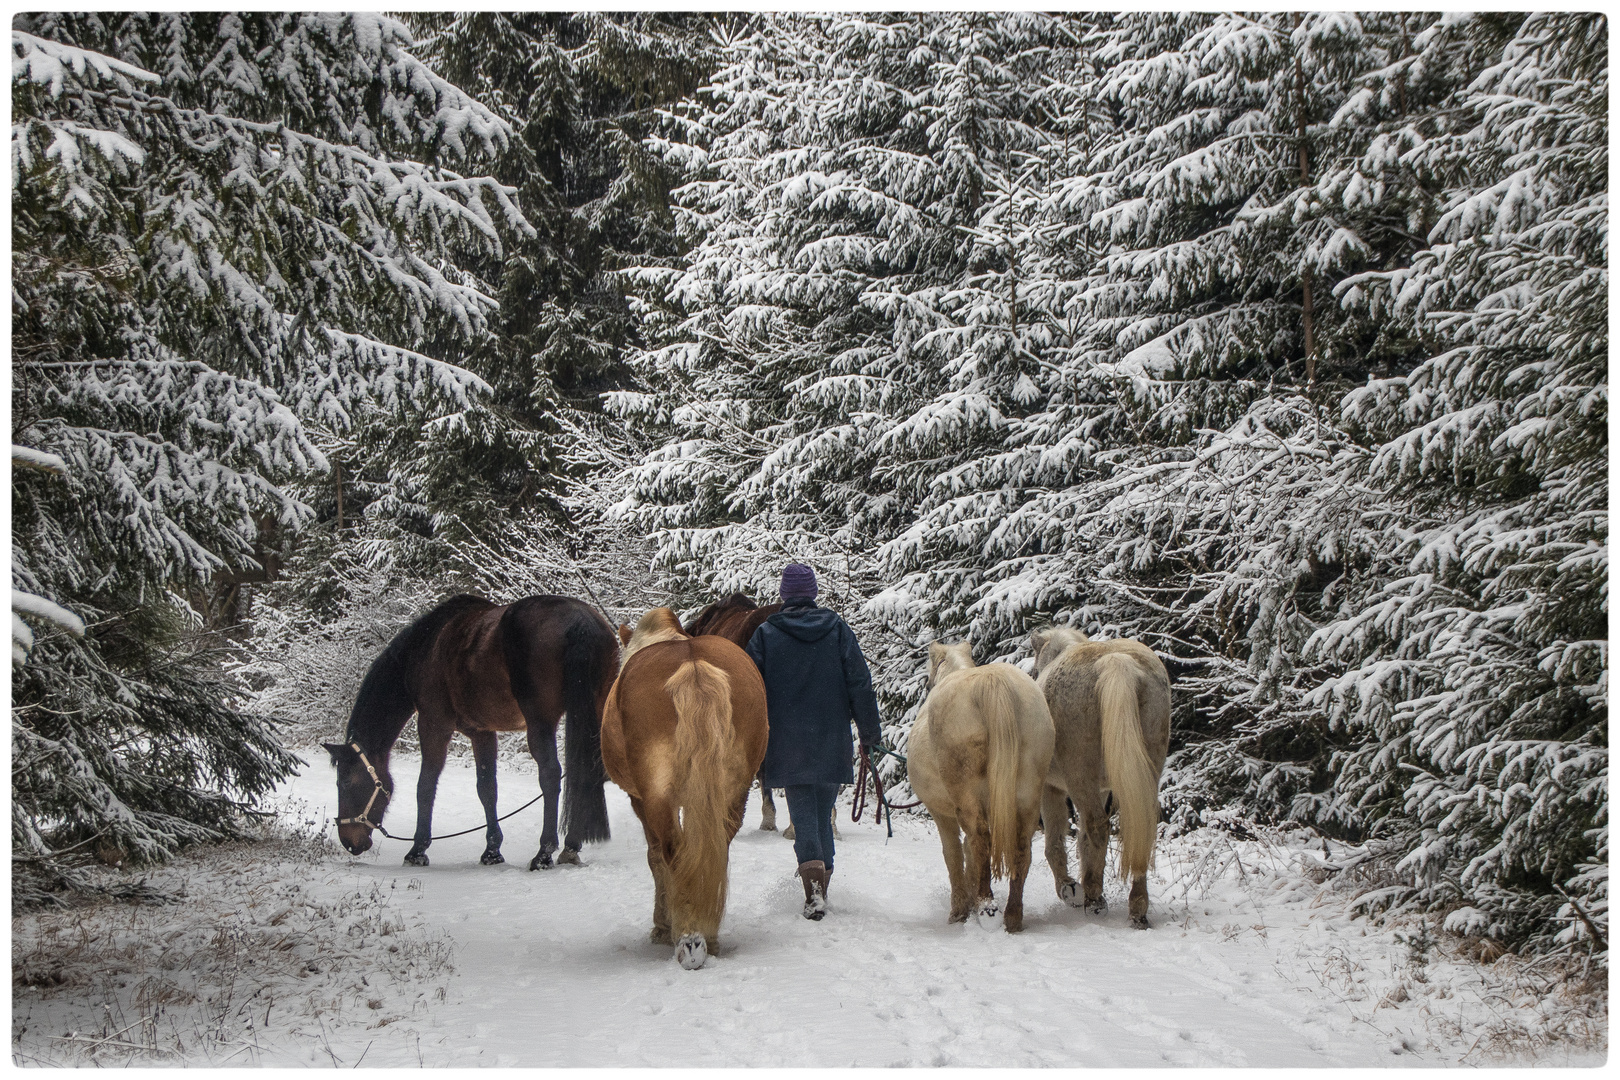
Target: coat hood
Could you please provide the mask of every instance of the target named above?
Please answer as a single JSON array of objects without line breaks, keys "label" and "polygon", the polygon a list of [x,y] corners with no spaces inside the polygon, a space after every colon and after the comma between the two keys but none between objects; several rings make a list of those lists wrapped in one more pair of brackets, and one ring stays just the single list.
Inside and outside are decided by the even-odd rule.
[{"label": "coat hood", "polygon": [[808,643],[818,641],[834,630],[840,620],[836,613],[827,608],[811,605],[793,605],[768,618],[769,623],[798,640]]}]

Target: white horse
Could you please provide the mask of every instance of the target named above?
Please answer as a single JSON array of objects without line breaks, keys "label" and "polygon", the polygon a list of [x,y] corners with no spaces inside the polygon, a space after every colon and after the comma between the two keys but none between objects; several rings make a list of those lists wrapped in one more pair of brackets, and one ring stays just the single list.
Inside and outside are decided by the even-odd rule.
[{"label": "white horse", "polygon": [[[977,898],[981,913],[993,915],[996,909],[991,887],[992,876],[1009,878],[1004,928],[1013,933],[1023,928],[1023,895],[1044,780],[1054,751],[1054,727],[1045,698],[1031,677],[1008,663],[975,667],[969,643],[930,645],[929,693],[909,735],[907,767],[910,784],[936,822],[951,884],[950,922],[965,922]],[[965,865],[960,833],[969,840]]]},{"label": "white horse", "polygon": [[1169,675],[1157,655],[1143,643],[1126,640],[1091,642],[1082,631],[1055,627],[1032,634],[1038,683],[1045,696],[1056,731],[1055,752],[1042,799],[1046,854],[1060,899],[1080,907],[1080,887],[1069,875],[1066,846],[1069,819],[1065,798],[1072,801],[1080,818],[1079,854],[1085,908],[1095,914],[1106,910],[1102,884],[1108,841],[1107,793],[1120,814],[1120,878],[1130,881],[1129,912],[1135,927],[1148,928],[1146,875],[1157,839],[1159,777],[1168,751],[1170,719]]}]

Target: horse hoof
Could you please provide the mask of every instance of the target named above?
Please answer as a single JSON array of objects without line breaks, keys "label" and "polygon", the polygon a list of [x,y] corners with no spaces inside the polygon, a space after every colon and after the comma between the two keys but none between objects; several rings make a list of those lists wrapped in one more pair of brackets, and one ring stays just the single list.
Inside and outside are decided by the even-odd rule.
[{"label": "horse hoof", "polygon": [[1144,930],[1152,927],[1145,914],[1140,916],[1133,916],[1131,919],[1131,924],[1134,928]]},{"label": "horse hoof", "polygon": [[415,852],[411,852],[404,857],[403,864],[409,866],[425,867],[429,865],[429,858],[425,853]]},{"label": "horse hoof", "polygon": [[697,970],[703,966],[708,956],[707,946],[702,934],[690,933],[682,937],[676,948],[675,956],[680,966],[687,970]]},{"label": "horse hoof", "polygon": [[498,851],[493,851],[487,850],[481,855],[480,862],[483,865],[492,865],[503,864],[505,861],[504,856]]},{"label": "horse hoof", "polygon": [[760,831],[777,831],[776,825],[772,822],[762,822],[759,827]]},{"label": "horse hoof", "polygon": [[674,939],[669,929],[655,926],[649,934],[649,942],[653,944],[668,945],[674,945]]},{"label": "horse hoof", "polygon": [[1015,918],[1010,915],[1004,920],[1004,928],[1007,933],[1018,933],[1023,931],[1023,922],[1021,917]]},{"label": "horse hoof", "polygon": [[531,861],[528,867],[531,871],[543,869],[550,869],[553,865],[552,852],[541,850]]},{"label": "horse hoof", "polygon": [[1085,911],[1089,914],[1098,915],[1105,914],[1107,910],[1107,904],[1105,898],[1100,897],[1087,900],[1084,905]]},{"label": "horse hoof", "polygon": [[794,826],[790,824],[782,833],[783,838],[790,840],[795,839],[795,833]]},{"label": "horse hoof", "polygon": [[1080,888],[1078,882],[1068,881],[1058,886],[1057,892],[1060,899],[1072,907],[1081,907]]},{"label": "horse hoof", "polygon": [[557,864],[584,865],[577,850],[566,848],[556,857]]}]

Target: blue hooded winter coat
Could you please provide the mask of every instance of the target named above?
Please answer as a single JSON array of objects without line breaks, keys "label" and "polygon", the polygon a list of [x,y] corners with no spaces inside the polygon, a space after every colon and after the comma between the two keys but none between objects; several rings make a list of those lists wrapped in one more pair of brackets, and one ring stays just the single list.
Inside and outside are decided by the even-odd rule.
[{"label": "blue hooded winter coat", "polygon": [[773,787],[807,784],[848,784],[854,781],[850,724],[853,719],[863,743],[878,747],[882,731],[869,668],[850,628],[837,614],[806,599],[789,601],[754,632],[746,650],[760,670],[765,684],[770,731],[767,751],[760,770],[761,781]]}]

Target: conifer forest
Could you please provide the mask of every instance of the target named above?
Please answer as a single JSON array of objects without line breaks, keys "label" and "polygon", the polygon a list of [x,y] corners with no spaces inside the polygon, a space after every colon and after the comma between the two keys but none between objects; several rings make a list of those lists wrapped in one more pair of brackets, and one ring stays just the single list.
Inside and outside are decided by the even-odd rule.
[{"label": "conifer forest", "polygon": [[[339,738],[366,667],[402,626],[449,596],[577,596],[619,626],[662,604],[684,617],[733,591],[774,603],[784,563],[809,563],[871,665],[886,742],[901,755],[928,687],[928,643],[970,641],[978,664],[1031,662],[1031,632],[1055,625],[1149,645],[1171,674],[1171,743],[1159,790],[1161,837],[1301,835],[1350,879],[1357,919],[1417,918],[1436,933],[1525,957],[1607,965],[1608,21],[1595,13],[650,13],[254,13],[18,14],[12,28],[11,868],[13,913],[50,911],[108,891],[108,864],[132,873],[258,834],[278,794],[303,770],[332,785],[320,740]],[[893,798],[912,799],[901,757],[881,765]]]}]

